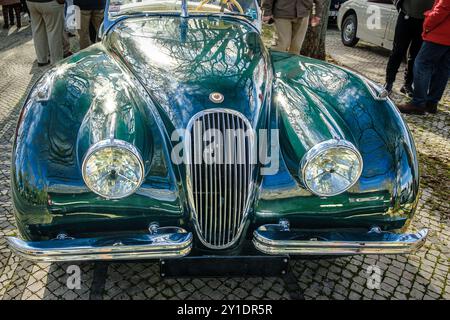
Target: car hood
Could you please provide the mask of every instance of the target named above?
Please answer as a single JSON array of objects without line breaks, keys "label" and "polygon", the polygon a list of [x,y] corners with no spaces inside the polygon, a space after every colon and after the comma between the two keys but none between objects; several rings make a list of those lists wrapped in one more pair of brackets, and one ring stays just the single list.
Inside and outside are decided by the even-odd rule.
[{"label": "car hood", "polygon": [[[107,49],[119,58],[146,89],[159,111],[168,131],[185,128],[192,117],[203,110],[213,108],[223,108],[235,110],[246,116],[255,129],[264,117],[265,106],[272,84],[270,58],[257,32],[251,26],[239,21],[218,19],[211,17],[188,19],[177,17],[162,19],[155,17],[127,19],[121,22],[109,34],[105,42]],[[223,103],[215,103],[208,97],[215,92],[221,93],[224,97]]]}]

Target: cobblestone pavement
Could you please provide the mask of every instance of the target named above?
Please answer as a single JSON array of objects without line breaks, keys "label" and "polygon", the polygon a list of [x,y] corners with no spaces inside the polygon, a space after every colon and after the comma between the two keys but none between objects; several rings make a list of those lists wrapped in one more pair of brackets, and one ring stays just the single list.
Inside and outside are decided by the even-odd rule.
[{"label": "cobblestone pavement", "polygon": [[[431,228],[430,238],[422,250],[411,256],[373,256],[340,258],[333,260],[308,260],[292,261],[290,266],[291,272],[283,277],[257,278],[160,279],[157,263],[83,263],[79,265],[82,271],[81,289],[70,290],[67,286],[69,264],[35,264],[22,260],[10,252],[5,243],[4,236],[15,234],[9,191],[9,179],[11,142],[20,104],[32,84],[44,70],[37,68],[29,28],[27,25],[19,31],[14,28],[0,33],[0,234],[0,299],[205,299],[434,299],[450,299],[449,244],[450,234],[449,185],[450,173],[449,160],[450,156],[449,139],[450,117],[448,108],[450,99],[447,92],[445,103],[438,114],[421,117],[406,117],[415,137],[421,161],[422,179],[422,194],[417,215],[409,228],[415,230],[422,227]],[[360,44],[355,48],[347,48],[341,45],[338,32],[330,29],[327,45],[329,53],[336,62],[357,70],[381,83],[388,52],[369,45]],[[381,271],[381,285],[379,289],[370,290],[367,285],[367,266],[376,265]],[[403,97],[395,93],[394,97],[398,102]]]}]

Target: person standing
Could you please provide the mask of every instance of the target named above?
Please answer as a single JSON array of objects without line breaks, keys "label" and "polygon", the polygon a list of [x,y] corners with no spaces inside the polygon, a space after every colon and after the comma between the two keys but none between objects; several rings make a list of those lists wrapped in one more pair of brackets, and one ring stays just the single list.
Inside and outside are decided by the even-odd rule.
[{"label": "person standing", "polygon": [[401,112],[412,114],[436,113],[438,104],[442,97],[448,81],[450,72],[450,0],[436,0],[432,10],[425,13],[425,19],[423,27],[423,38],[424,42],[416,59],[414,67],[414,90],[412,102],[397,107]]},{"label": "person standing", "polygon": [[81,12],[80,26],[80,30],[78,31],[80,40],[80,49],[84,49],[91,45],[90,34],[90,25],[92,24],[96,32],[98,31],[102,22],[103,22],[105,5],[106,0],[74,0],[74,5],[76,5],[80,8]]},{"label": "person standing", "polygon": [[277,45],[273,47],[274,50],[291,52],[292,53],[299,54],[308,28],[310,15],[314,4],[315,4],[315,13],[311,20],[311,25],[314,26],[319,24],[321,15],[323,8],[323,0],[262,0],[263,17],[263,21],[267,22],[274,19],[278,38]]},{"label": "person standing", "polygon": [[21,27],[21,5],[20,0],[0,0],[0,5],[2,6],[2,10],[4,19],[4,24],[2,28],[7,29],[11,26],[9,25],[14,25],[14,12],[16,17],[17,23],[17,28],[20,29]]},{"label": "person standing", "polygon": [[407,64],[404,75],[404,84],[401,88],[401,92],[411,96],[413,89],[413,68],[415,59],[422,45],[422,29],[424,18],[424,12],[428,10],[433,6],[434,0],[395,0],[396,5],[399,12],[396,25],[392,51],[387,64],[385,89],[391,94],[398,70],[404,58],[407,56]]},{"label": "person standing", "polygon": [[63,41],[64,19],[64,2],[60,0],[27,0],[27,5],[29,9],[31,20],[31,26],[36,54],[37,56],[38,66],[44,66],[50,63],[54,64],[63,58]]}]

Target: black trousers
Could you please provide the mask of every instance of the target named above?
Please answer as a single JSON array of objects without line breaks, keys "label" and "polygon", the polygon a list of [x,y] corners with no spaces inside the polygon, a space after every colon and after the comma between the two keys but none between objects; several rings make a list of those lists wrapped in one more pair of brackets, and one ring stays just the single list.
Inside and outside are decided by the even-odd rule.
[{"label": "black trousers", "polygon": [[407,56],[407,65],[405,70],[404,79],[405,85],[412,85],[413,81],[413,68],[415,59],[422,45],[422,41],[423,19],[417,19],[409,17],[407,20],[404,13],[400,11],[395,30],[393,49],[389,58],[386,71],[386,83],[392,83],[395,81],[398,70],[404,58]]},{"label": "black trousers", "polygon": [[29,15],[30,14],[28,8],[27,3],[26,5],[26,0],[21,0],[22,8],[22,12],[25,12]]},{"label": "black trousers", "polygon": [[20,4],[14,4],[12,5],[6,5],[8,6],[3,5],[2,8],[4,20],[4,24],[7,26],[15,24],[14,19],[14,13],[15,13],[18,25],[21,25],[21,21],[20,10],[21,9]]}]

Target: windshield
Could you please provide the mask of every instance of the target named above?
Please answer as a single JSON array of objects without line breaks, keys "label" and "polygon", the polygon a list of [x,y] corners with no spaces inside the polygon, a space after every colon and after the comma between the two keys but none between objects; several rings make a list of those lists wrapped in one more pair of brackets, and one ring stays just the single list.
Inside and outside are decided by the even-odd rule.
[{"label": "windshield", "polygon": [[[259,12],[255,0],[192,0],[187,2],[186,0],[188,12],[192,14],[197,13],[221,13],[240,15],[244,16],[252,20],[257,20]],[[152,12],[157,13],[170,12],[174,13],[177,12],[182,13],[182,0],[110,0],[108,11],[109,13],[109,17],[113,19],[118,16],[131,14],[138,12]]]}]

